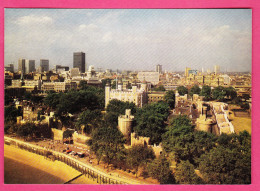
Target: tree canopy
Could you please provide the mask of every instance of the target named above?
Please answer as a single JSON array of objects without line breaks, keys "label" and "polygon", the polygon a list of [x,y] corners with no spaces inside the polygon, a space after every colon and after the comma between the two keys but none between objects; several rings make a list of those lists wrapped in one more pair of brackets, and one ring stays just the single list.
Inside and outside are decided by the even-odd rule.
[{"label": "tree canopy", "polygon": [[189,160],[191,163],[196,164],[195,162],[201,155],[207,151],[209,151],[214,146],[216,137],[212,134],[200,131],[194,131],[189,118],[186,116],[178,116],[177,118],[173,120],[167,128],[166,132],[163,136],[163,146],[166,152],[170,153],[174,153],[175,160],[176,162],[180,162],[181,160],[185,160],[183,161]]},{"label": "tree canopy", "polygon": [[17,133],[16,131],[17,135],[18,135],[22,137],[26,137],[35,135],[38,130],[37,129],[36,125],[33,123],[28,123],[21,125],[17,128]]},{"label": "tree canopy", "polygon": [[155,87],[151,90],[156,91],[166,91],[166,90],[163,85],[159,85],[158,87]]},{"label": "tree canopy", "polygon": [[147,166],[148,172],[148,174],[152,177],[156,179],[161,183],[159,184],[174,184],[175,182],[175,180],[172,172],[170,168],[170,164],[164,156],[160,156],[159,158],[152,161],[153,162],[148,163],[148,168]]},{"label": "tree canopy", "polygon": [[124,137],[120,131],[116,128],[103,127],[95,129],[92,133],[91,138],[88,142],[88,145],[90,145],[90,149],[96,154],[98,161],[102,160],[107,163],[111,165],[112,160],[116,159],[117,155],[120,151],[124,149],[124,145],[125,141]]},{"label": "tree canopy", "polygon": [[63,115],[63,114],[70,113],[76,113],[86,109],[94,110],[95,109],[100,109],[104,108],[104,92],[102,89],[90,86],[86,86],[85,89],[78,91],[73,90],[66,93],[49,93],[44,99],[44,103],[48,106],[56,110],[56,112]]},{"label": "tree canopy", "polygon": [[177,89],[178,93],[182,96],[186,94],[188,94],[188,89],[187,88],[183,86],[181,86],[177,87]]},{"label": "tree canopy", "polygon": [[232,100],[236,98],[237,97],[237,93],[235,89],[236,88],[234,88],[230,86],[230,87],[225,88],[226,94],[227,97]]},{"label": "tree canopy", "polygon": [[19,116],[19,111],[14,106],[10,105],[11,106],[5,106],[4,111],[4,119],[5,123],[10,122],[16,122],[17,118],[18,114]]},{"label": "tree canopy", "polygon": [[131,109],[131,114],[135,114],[137,109],[135,104],[132,102],[125,102],[118,100],[115,99],[111,100],[107,106],[106,110],[105,121],[109,126],[111,126],[116,127],[118,123],[118,116],[121,115],[125,114],[125,110],[127,109]]},{"label": "tree canopy", "polygon": [[207,100],[211,98],[211,87],[206,85],[204,85],[201,90],[201,91],[200,95],[205,97],[206,100],[207,98]]},{"label": "tree canopy", "polygon": [[194,94],[198,94],[198,96],[201,92],[201,90],[199,86],[197,85],[195,85],[190,89],[189,94],[190,95],[192,96]]},{"label": "tree canopy", "polygon": [[134,131],[136,132],[138,136],[141,136],[150,137],[151,144],[155,144],[154,143],[158,144],[162,141],[161,135],[165,132],[165,128],[166,126],[165,121],[167,120],[169,113],[169,107],[167,103],[163,102],[156,102],[158,103],[154,103],[147,105],[146,105],[142,108],[138,109],[136,115],[135,113],[135,118],[136,126],[134,127]]},{"label": "tree canopy", "polygon": [[114,112],[120,114],[125,114],[125,110],[127,109],[131,109],[131,113],[133,114],[136,113],[136,105],[132,102],[126,102],[115,99],[114,99],[110,101],[107,106],[106,111],[109,112]]},{"label": "tree canopy", "polygon": [[226,95],[226,89],[224,87],[220,86],[217,87],[213,89],[212,96],[214,100],[223,101]]},{"label": "tree canopy", "polygon": [[195,169],[193,164],[192,164],[188,161],[180,161],[182,162],[178,163],[176,170],[174,174],[175,180],[176,178],[176,183],[183,184],[200,184],[202,183],[202,179],[195,173]]},{"label": "tree canopy", "polygon": [[215,148],[214,148],[207,153],[201,156],[199,165],[199,169],[203,177],[208,184],[251,184],[251,156],[249,152],[244,153],[238,150],[234,149],[230,149],[220,146]]},{"label": "tree canopy", "polygon": [[175,106],[175,92],[171,90],[169,91],[167,91],[164,97],[164,100],[167,102],[171,109],[173,109]]},{"label": "tree canopy", "polygon": [[138,170],[139,166],[143,164],[148,162],[150,160],[154,159],[155,157],[154,153],[152,149],[147,147],[148,146],[139,145],[135,145],[127,151],[127,156],[126,161],[127,163],[130,167],[135,169],[136,175],[137,175]]},{"label": "tree canopy", "polygon": [[90,110],[88,109],[84,111],[79,115],[79,118],[76,123],[76,128],[77,130],[81,130],[81,126],[84,125],[85,127],[85,131],[87,134],[91,133],[92,129],[97,128],[100,124],[101,118],[102,120],[102,115],[100,110]]}]

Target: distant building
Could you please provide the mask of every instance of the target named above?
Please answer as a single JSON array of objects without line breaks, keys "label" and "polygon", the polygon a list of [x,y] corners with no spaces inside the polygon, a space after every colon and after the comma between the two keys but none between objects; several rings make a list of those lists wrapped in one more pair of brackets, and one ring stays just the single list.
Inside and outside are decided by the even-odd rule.
[{"label": "distant building", "polygon": [[143,81],[144,80],[148,82],[151,82],[153,85],[157,85],[159,82],[159,72],[138,72],[137,76],[139,81]]},{"label": "distant building", "polygon": [[25,73],[25,59],[19,59],[18,62],[18,71],[22,72],[20,73]]},{"label": "distant building", "polygon": [[67,90],[76,89],[77,87],[77,86],[76,82],[46,82],[44,83],[43,83],[41,88],[44,92],[53,90],[54,91],[59,92],[63,92]]},{"label": "distant building", "polygon": [[56,65],[55,67],[55,71],[56,73],[60,73],[65,71],[69,71],[69,67],[67,66]]},{"label": "distant building", "polygon": [[164,101],[164,97],[166,92],[165,91],[163,92],[151,92],[147,94],[148,96],[148,103],[152,103],[162,101]]},{"label": "distant building", "polygon": [[30,73],[35,71],[35,60],[25,60],[25,73]]},{"label": "distant building", "polygon": [[145,83],[143,83],[140,89],[138,89],[136,84],[134,84],[132,85],[132,89],[123,89],[123,85],[121,81],[120,83],[119,81],[117,89],[111,89],[111,86],[108,84],[106,85],[105,90],[105,104],[106,108],[107,106],[111,100],[115,99],[126,102],[134,102],[137,107],[141,107],[145,104],[147,103],[147,84]]},{"label": "distant building", "polygon": [[162,65],[158,64],[157,66],[156,64],[156,72],[162,73]]},{"label": "distant building", "polygon": [[164,98],[165,92],[148,92],[149,87],[146,81],[143,81],[139,88],[136,83],[132,84],[132,89],[125,89],[121,80],[120,80],[117,85],[117,89],[111,89],[110,85],[108,84],[106,85],[105,90],[105,106],[107,106],[111,100],[115,99],[126,102],[132,102],[138,107],[142,107],[146,104],[160,101],[165,99]]},{"label": "distant building", "polygon": [[5,71],[8,71],[13,73],[14,71],[14,64],[10,64],[4,67]]},{"label": "distant building", "polygon": [[220,66],[219,65],[215,65],[214,68],[215,75],[219,74],[220,70]]},{"label": "distant building", "polygon": [[79,68],[79,70],[81,73],[85,73],[85,53],[81,52],[75,52],[73,55],[73,68]]},{"label": "distant building", "polygon": [[72,68],[70,72],[71,72],[71,77],[75,77],[80,76],[80,72],[79,68]]},{"label": "distant building", "polygon": [[188,77],[189,75],[189,70],[191,70],[191,68],[185,67],[185,77]]},{"label": "distant building", "polygon": [[44,72],[45,71],[49,71],[49,60],[45,59],[41,59],[40,62],[40,67],[42,67],[42,71]]}]

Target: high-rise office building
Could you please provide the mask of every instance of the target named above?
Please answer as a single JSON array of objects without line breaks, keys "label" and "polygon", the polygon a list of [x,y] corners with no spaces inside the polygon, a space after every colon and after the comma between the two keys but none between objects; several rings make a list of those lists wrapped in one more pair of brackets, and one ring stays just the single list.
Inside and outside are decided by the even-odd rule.
[{"label": "high-rise office building", "polygon": [[157,66],[156,64],[156,72],[162,73],[162,65],[158,64]]},{"label": "high-rise office building", "polygon": [[18,71],[22,72],[20,73],[25,73],[25,59],[19,59],[18,62]]},{"label": "high-rise office building", "polygon": [[85,53],[81,52],[75,52],[73,55],[73,68],[79,68],[79,70],[81,73],[85,73]]},{"label": "high-rise office building", "polygon": [[35,60],[25,60],[25,73],[28,73],[36,71],[35,70]]},{"label": "high-rise office building", "polygon": [[220,70],[220,66],[219,65],[215,65],[214,68],[215,75],[219,74]]},{"label": "high-rise office building", "polygon": [[192,68],[185,67],[185,77],[189,77],[189,72],[191,69]]},{"label": "high-rise office building", "polygon": [[40,62],[40,67],[42,67],[42,71],[49,71],[49,60],[45,59],[41,59]]}]

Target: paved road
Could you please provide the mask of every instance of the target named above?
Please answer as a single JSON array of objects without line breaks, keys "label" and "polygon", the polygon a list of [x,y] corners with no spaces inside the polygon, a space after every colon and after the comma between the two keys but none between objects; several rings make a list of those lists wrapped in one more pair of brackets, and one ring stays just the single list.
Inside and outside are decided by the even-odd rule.
[{"label": "paved road", "polygon": [[[114,175],[110,173],[107,173],[90,165],[78,160],[75,158],[66,154],[56,151],[52,150],[53,153],[57,155],[61,155],[70,159],[78,163],[78,164],[87,168],[94,171],[94,172],[99,174],[100,175],[116,180],[119,182],[125,182],[127,184],[145,184],[144,182],[137,180],[134,179],[130,177],[121,176],[119,177]],[[15,139],[5,136],[4,135],[4,139],[7,140],[11,141],[12,140],[17,142],[20,143],[24,144],[28,146],[40,149],[44,149],[44,148],[38,145],[32,144],[19,140]]]}]

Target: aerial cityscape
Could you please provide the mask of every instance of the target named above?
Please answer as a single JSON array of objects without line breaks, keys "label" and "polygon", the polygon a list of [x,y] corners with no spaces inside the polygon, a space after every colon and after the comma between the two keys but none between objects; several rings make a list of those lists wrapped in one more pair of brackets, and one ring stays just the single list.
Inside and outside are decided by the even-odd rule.
[{"label": "aerial cityscape", "polygon": [[88,9],[5,9],[5,18],[4,115],[4,184],[175,184],[251,184],[251,50],[252,23],[251,9]]}]

